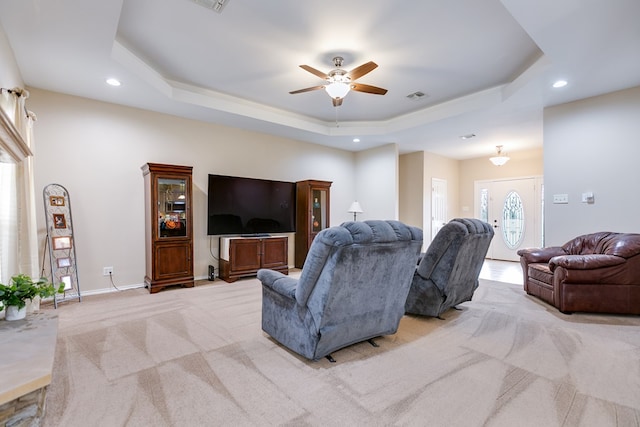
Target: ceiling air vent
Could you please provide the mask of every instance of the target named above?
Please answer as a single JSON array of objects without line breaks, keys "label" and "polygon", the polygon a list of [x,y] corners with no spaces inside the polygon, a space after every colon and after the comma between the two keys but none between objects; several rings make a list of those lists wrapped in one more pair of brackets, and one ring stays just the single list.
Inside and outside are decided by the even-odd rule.
[{"label": "ceiling air vent", "polygon": [[229,1],[230,0],[191,0],[194,2],[209,9],[211,9],[218,13],[221,13],[223,9]]},{"label": "ceiling air vent", "polygon": [[426,96],[425,93],[418,91],[407,95],[407,99],[408,98],[415,101],[421,99]]}]

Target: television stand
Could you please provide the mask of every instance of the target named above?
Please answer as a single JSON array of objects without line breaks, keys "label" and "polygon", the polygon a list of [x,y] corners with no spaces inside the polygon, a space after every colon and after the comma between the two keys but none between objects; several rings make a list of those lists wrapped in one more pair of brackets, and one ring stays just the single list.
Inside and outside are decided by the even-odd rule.
[{"label": "television stand", "polygon": [[288,236],[269,236],[257,237],[253,235],[249,237],[220,237],[220,278],[230,283],[244,277],[255,277],[259,269],[264,268],[278,271],[288,275]]}]

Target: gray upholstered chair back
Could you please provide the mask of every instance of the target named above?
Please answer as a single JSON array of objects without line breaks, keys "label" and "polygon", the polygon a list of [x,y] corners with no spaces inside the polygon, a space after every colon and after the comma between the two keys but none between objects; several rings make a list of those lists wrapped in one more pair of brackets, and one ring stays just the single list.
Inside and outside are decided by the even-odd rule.
[{"label": "gray upholstered chair back", "polygon": [[491,241],[494,235],[493,228],[488,224],[480,220],[468,218],[456,218],[447,223],[438,233],[429,246],[417,267],[413,280],[412,285],[405,307],[407,313],[419,314],[436,317],[453,306],[471,300],[473,294],[479,283],[478,278]]},{"label": "gray upholstered chair back", "polygon": [[288,278],[270,270],[260,270],[258,276],[263,284],[263,330],[289,348],[310,359],[318,359],[346,346],[378,336],[395,333],[404,312],[404,306],[422,244],[422,230],[394,221],[366,221],[362,222],[350,222],[323,230],[314,239],[306,258],[299,280]]}]

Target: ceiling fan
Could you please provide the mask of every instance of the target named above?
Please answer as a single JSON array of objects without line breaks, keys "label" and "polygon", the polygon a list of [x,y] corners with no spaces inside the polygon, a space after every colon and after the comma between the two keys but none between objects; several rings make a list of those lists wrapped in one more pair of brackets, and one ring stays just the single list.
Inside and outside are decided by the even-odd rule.
[{"label": "ceiling fan", "polygon": [[325,85],[314,86],[289,92],[291,94],[295,94],[323,89],[327,92],[332,99],[334,107],[340,106],[344,98],[350,90],[373,94],[382,95],[386,94],[387,90],[382,88],[355,82],[355,80],[367,74],[379,66],[371,61],[364,64],[348,72],[342,68],[343,57],[337,56],[333,58],[335,68],[326,74],[314,68],[307,65],[300,65],[301,68],[327,81]]}]

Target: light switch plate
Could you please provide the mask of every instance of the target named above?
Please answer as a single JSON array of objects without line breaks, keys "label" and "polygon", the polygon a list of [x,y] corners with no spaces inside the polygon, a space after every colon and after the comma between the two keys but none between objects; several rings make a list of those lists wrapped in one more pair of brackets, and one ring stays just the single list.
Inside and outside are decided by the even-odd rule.
[{"label": "light switch plate", "polygon": [[568,204],[569,202],[568,194],[554,194],[553,197],[553,203],[556,204]]}]

